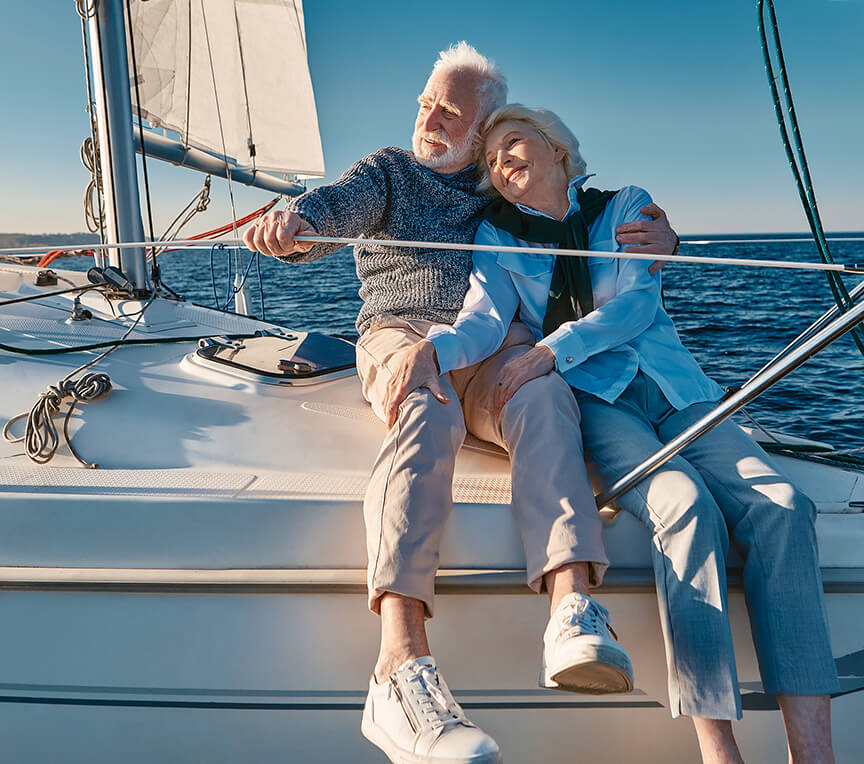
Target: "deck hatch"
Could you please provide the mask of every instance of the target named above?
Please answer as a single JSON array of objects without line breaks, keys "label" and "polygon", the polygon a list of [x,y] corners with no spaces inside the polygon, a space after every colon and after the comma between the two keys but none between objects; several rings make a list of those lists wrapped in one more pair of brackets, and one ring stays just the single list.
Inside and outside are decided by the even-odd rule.
[{"label": "deck hatch", "polygon": [[253,379],[274,382],[312,379],[350,370],[355,367],[355,354],[354,345],[346,340],[314,332],[299,332],[262,336],[241,340],[230,340],[216,337],[201,341],[196,357],[207,365],[214,365],[226,370],[230,369],[233,376],[246,375]]}]

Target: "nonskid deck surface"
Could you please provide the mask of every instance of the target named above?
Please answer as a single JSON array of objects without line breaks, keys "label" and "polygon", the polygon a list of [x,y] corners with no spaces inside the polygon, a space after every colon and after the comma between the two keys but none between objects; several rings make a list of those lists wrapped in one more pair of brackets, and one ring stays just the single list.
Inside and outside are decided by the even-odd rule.
[{"label": "nonskid deck surface", "polygon": [[[92,369],[109,373],[114,387],[106,397],[76,408],[70,428],[76,449],[101,469],[82,470],[62,443],[50,465],[34,465],[23,455],[21,445],[0,442],[0,515],[18,534],[0,541],[13,564],[130,567],[303,567],[299,561],[318,559],[311,567],[363,568],[362,499],[385,429],[362,396],[357,375],[314,378],[301,384],[276,384],[223,367],[197,364],[197,341],[124,346]],[[517,570],[524,566],[517,532],[511,516],[509,463],[502,449],[469,437],[457,458],[453,490],[456,507],[444,540],[443,567]],[[94,319],[68,322],[74,297],[67,295],[4,307],[2,345],[30,348],[78,347],[127,329],[141,303],[126,304],[89,291],[82,296]],[[779,456],[778,465],[817,503],[824,566],[844,568],[861,564],[852,549],[864,507],[864,472]],[[278,338],[265,340],[277,348],[304,333],[180,302],[158,299],[137,329],[150,338],[209,336],[266,331]],[[41,392],[100,351],[29,355],[0,350],[0,421],[29,409]],[[630,516],[606,531],[615,564],[633,568],[648,566],[647,538]],[[0,295],[19,296],[57,289],[32,285],[35,269],[0,263]],[[87,283],[84,274],[62,271],[59,285]],[[64,534],[80,540],[78,544],[63,544]],[[196,533],[211,543],[194,545]]]}]

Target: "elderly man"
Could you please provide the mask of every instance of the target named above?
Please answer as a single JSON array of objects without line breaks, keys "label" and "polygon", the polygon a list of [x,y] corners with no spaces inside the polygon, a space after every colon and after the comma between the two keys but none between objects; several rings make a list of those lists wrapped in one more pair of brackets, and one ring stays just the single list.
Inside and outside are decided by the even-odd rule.
[{"label": "elderly man", "polygon": [[[367,532],[369,608],[381,616],[382,641],[363,714],[362,733],[395,761],[483,764],[500,761],[497,743],[471,723],[451,695],[430,654],[423,618],[432,616],[440,537],[452,506],[452,479],[456,454],[467,431],[507,448],[512,462],[512,508],[523,538],[529,587],[549,592],[552,615],[544,637],[543,672],[546,685],[575,691],[616,692],[632,690],[632,669],[626,652],[610,637],[606,611],[587,595],[589,585],[599,585],[607,564],[600,523],[586,476],[580,473],[582,443],[573,421],[579,415],[568,385],[555,373],[527,383],[497,416],[492,405],[492,385],[502,365],[533,348],[534,337],[525,325],[515,321],[499,352],[481,364],[430,379],[395,408],[391,397],[402,382],[391,375],[435,323],[452,323],[462,307],[473,263],[469,251],[384,247],[376,239],[471,242],[490,198],[477,193],[471,146],[479,123],[506,100],[506,82],[494,65],[464,42],[441,53],[420,97],[411,153],[394,147],[380,150],[353,165],[337,182],[314,189],[289,202],[287,211],[269,214],[245,233],[248,247],[290,262],[312,261],[335,250],[338,245],[295,241],[295,235],[364,236],[370,241],[354,248],[363,304],[358,319],[357,367],[366,399],[389,428],[373,469],[363,508]],[[639,245],[641,251],[670,253],[676,240],[661,209],[645,208],[653,220],[632,224],[620,232],[623,242]],[[541,463],[544,480],[534,479]]]}]

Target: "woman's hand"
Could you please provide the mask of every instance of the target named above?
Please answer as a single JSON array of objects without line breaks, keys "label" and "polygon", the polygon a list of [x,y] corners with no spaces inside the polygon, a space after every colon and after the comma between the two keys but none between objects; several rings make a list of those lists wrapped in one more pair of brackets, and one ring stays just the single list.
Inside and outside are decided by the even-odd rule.
[{"label": "woman's hand", "polygon": [[413,390],[425,387],[443,404],[448,404],[450,400],[441,384],[434,345],[430,341],[422,340],[414,345],[393,355],[386,365],[391,376],[387,384],[383,405],[386,426],[390,429],[397,420],[399,406]]},{"label": "woman's hand", "polygon": [[553,370],[555,366],[555,356],[550,348],[539,343],[534,348],[504,365],[499,372],[493,398],[493,411],[497,418],[506,404],[526,382],[546,374]]}]

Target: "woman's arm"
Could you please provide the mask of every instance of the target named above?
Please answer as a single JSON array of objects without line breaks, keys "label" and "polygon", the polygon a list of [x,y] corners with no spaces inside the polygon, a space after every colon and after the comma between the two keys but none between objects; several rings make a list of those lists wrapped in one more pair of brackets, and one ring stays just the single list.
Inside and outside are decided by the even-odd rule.
[{"label": "woman's arm", "polygon": [[[448,402],[437,380],[439,375],[452,370],[472,365],[492,355],[502,344],[519,304],[519,297],[508,271],[498,266],[496,253],[475,252],[473,268],[463,306],[453,325],[436,325],[429,330],[426,339],[394,355],[388,364],[390,379],[384,402],[385,420],[389,427],[396,421],[399,406],[412,391],[420,387],[427,387],[443,404]],[[474,243],[493,244],[500,243],[493,227],[485,223],[478,230]]]},{"label": "woman's arm", "polygon": [[[427,338],[435,348],[437,362],[441,373],[469,366],[490,356],[500,347],[506,336],[519,304],[520,299],[509,273],[497,263],[497,253],[478,251],[473,254],[474,265],[469,281],[469,287],[461,310],[452,326],[443,324],[432,327],[427,334]],[[494,228],[487,223],[483,223],[475,236],[475,243],[497,245],[500,241]]]},{"label": "woman's arm", "polygon": [[[587,358],[631,341],[651,326],[661,305],[660,275],[649,273],[650,262],[641,260],[619,260],[614,290],[614,297],[577,321],[566,322],[541,341],[554,352],[557,370],[564,372],[584,362]],[[622,199],[625,205],[612,224],[647,219],[639,210],[652,201],[644,190],[628,186],[618,194],[627,193]],[[621,251],[624,247],[619,244],[616,251]]]},{"label": "woman's arm", "polygon": [[[578,321],[567,322],[542,340],[529,352],[506,364],[499,372],[493,400],[495,415],[526,382],[556,369],[562,373],[582,362],[590,356],[630,341],[650,326],[661,303],[659,267],[646,261],[619,260],[613,298]],[[611,204],[621,205],[621,211],[613,207],[612,221],[603,221],[611,230],[600,232],[602,240],[615,240],[616,228],[623,221],[639,221],[662,216],[662,225],[649,228],[643,240],[644,251],[660,254],[670,254],[678,239],[668,225],[664,213],[653,204],[645,190],[630,186],[621,190]],[[617,245],[618,252],[628,245],[626,240]]]}]

